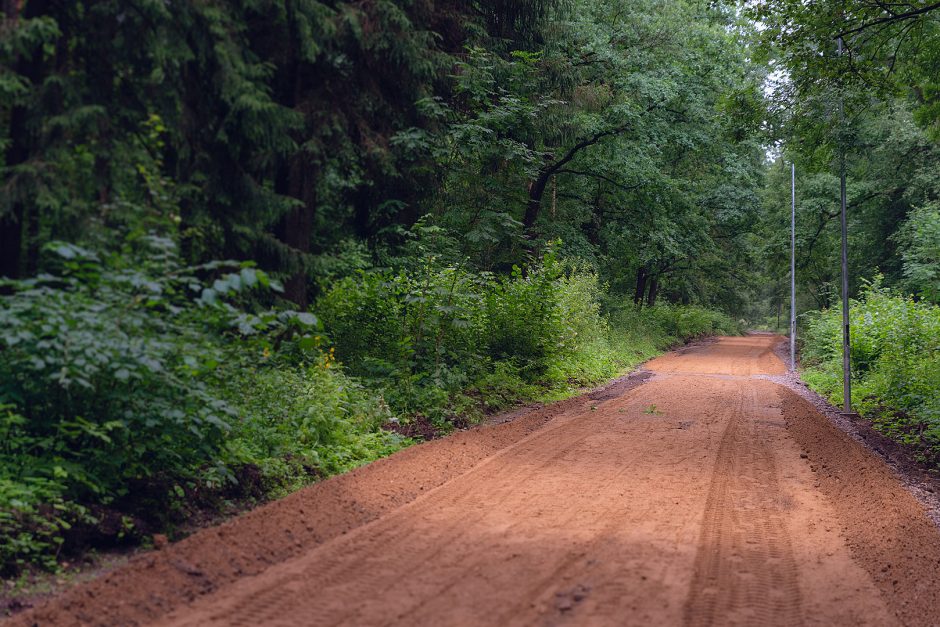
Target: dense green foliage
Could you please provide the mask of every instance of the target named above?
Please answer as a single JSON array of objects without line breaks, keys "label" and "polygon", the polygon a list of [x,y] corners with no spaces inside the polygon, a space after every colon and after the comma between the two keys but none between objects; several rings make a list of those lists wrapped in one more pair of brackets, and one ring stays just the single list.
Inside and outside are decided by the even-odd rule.
[{"label": "dense green foliage", "polygon": [[[876,284],[867,287],[859,301],[852,301],[850,309],[852,332],[851,352],[855,382],[852,391],[854,409],[874,421],[876,427],[890,436],[915,447],[923,458],[934,464],[940,463],[940,331],[940,307],[894,295]],[[808,315],[804,353],[805,377],[808,383],[837,402],[842,401],[842,309],[833,309]]]},{"label": "dense green foliage", "polygon": [[[613,376],[675,342],[710,333],[738,331],[728,317],[702,308],[659,306],[638,311],[631,305],[610,316],[601,313],[602,290],[591,272],[565,267],[550,254],[538,265],[503,278],[427,263],[412,271],[364,273],[338,281],[317,304],[334,332],[334,345],[327,349],[319,322],[313,315],[258,307],[265,294],[280,288],[250,264],[181,265],[171,240],[144,235],[106,257],[69,244],[50,243],[48,266],[57,272],[6,284],[13,294],[4,298],[0,342],[3,348],[0,468],[0,554],[8,571],[29,560],[51,560],[63,542],[80,549],[81,538],[110,518],[121,522],[110,542],[128,541],[151,529],[182,520],[192,502],[276,495],[390,453],[408,441],[379,427],[421,412],[442,426],[534,396],[549,396]],[[351,360],[347,371],[335,359],[337,348]]]},{"label": "dense green foliage", "polygon": [[183,259],[193,265],[219,259],[251,260],[285,285],[285,297],[305,308],[328,287],[331,279],[363,266],[394,266],[408,244],[402,234],[422,217],[462,235],[458,248],[474,268],[505,273],[560,236],[564,254],[581,259],[616,289],[652,303],[659,297],[745,309],[741,291],[733,288],[734,263],[748,257],[744,235],[754,219],[763,159],[761,69],[747,60],[743,28],[730,8],[706,0],[403,1],[248,0],[229,4],[185,2],[173,7],[153,1],[11,2],[2,22],[0,132],[6,193],[0,201],[0,276],[29,277],[40,267],[40,249],[47,240],[85,241],[118,224],[158,218],[174,222]]},{"label": "dense green foliage", "polygon": [[[391,415],[381,401],[334,368],[332,353],[320,349],[317,320],[313,315],[247,305],[278,286],[249,264],[181,265],[172,240],[142,235],[107,256],[67,244],[48,244],[49,272],[21,281],[8,281],[0,315],[0,396],[2,402],[0,460],[0,554],[6,571],[35,552],[45,559],[56,545],[85,534],[106,519],[120,516],[125,526],[112,541],[181,519],[190,500],[220,497],[225,493],[255,498],[361,464],[398,448],[403,442],[395,435],[377,430]],[[243,472],[257,467],[260,477]]]},{"label": "dense green foliage", "polygon": [[566,265],[550,252],[536,265],[515,269],[507,276],[473,272],[459,264],[441,264],[435,255],[428,255],[416,269],[362,273],[339,280],[317,303],[317,308],[349,373],[381,383],[384,396],[396,412],[421,412],[439,422],[473,410],[477,398],[490,408],[499,406],[505,396],[534,385],[546,390],[595,383],[618,373],[671,344],[705,334],[738,332],[737,324],[721,313],[691,306],[675,308],[664,305],[636,312],[633,304],[603,303],[607,298],[594,272],[579,265]]},{"label": "dense green foliage", "polygon": [[[851,294],[858,294],[866,281],[881,273],[884,285],[938,303],[937,201],[940,196],[940,147],[937,143],[937,116],[932,113],[940,35],[935,10],[900,18],[917,3],[895,3],[889,11],[882,3],[865,0],[804,3],[781,1],[747,3],[754,17],[764,23],[761,52],[780,74],[773,86],[771,122],[776,126],[784,160],[796,163],[799,183],[797,192],[800,310],[831,306],[839,296],[839,170],[842,162],[846,168]],[[786,267],[788,263],[789,172],[778,163],[770,172],[765,192],[764,255],[776,280],[765,289],[764,296],[776,302],[785,292]],[[844,35],[843,55],[837,54],[836,37]]]},{"label": "dense green foliage", "polygon": [[[185,520],[191,510],[271,497],[408,445],[409,425],[430,424],[443,431],[526,398],[552,398],[615,375],[676,342],[779,318],[787,298],[789,177],[781,161],[798,163],[798,310],[829,310],[810,317],[805,352],[812,382],[834,394],[832,333],[838,292],[838,175],[843,154],[848,175],[851,285],[854,296],[876,275],[884,277],[858,301],[859,401],[893,434],[929,434],[936,416],[936,346],[912,327],[869,328],[865,311],[889,320],[932,319],[940,294],[940,172],[937,71],[940,45],[936,11],[903,16],[914,5],[856,0],[727,2],[707,0],[249,0],[168,3],[156,0],[1,0],[0,53],[0,557],[7,572],[68,547],[132,540]],[[922,361],[897,361],[913,346],[923,346]],[[832,33],[845,35],[845,55],[836,57]]]},{"label": "dense green foliage", "polygon": [[[797,309],[801,314],[803,357],[808,383],[836,403],[842,403],[842,331],[840,297],[839,171],[846,170],[851,342],[853,378],[852,405],[888,435],[909,444],[934,466],[938,465],[938,401],[940,394],[938,307],[940,303],[940,160],[937,73],[940,56],[940,4],[917,2],[881,2],[874,0],[824,0],[810,3],[787,0],[744,2],[751,17],[762,22],[759,52],[777,72],[772,87],[770,121],[777,129],[782,158],[769,169],[765,193],[760,248],[768,272],[762,295],[765,312],[780,314],[788,295],[790,176],[782,161],[793,161],[797,169]],[[838,54],[838,37],[842,37],[842,55]]]},{"label": "dense green foliage", "polygon": [[[868,115],[855,131],[858,147],[849,153],[847,161],[847,201],[850,238],[849,263],[852,295],[857,294],[861,285],[880,271],[885,285],[927,299],[936,299],[936,224],[938,213],[935,200],[940,192],[940,148],[916,125],[904,103],[894,103],[891,109]],[[797,221],[799,310],[830,306],[839,300],[840,280],[839,179],[830,154],[819,157],[794,151],[792,156],[798,160]],[[769,173],[765,202],[768,207],[762,244],[775,282],[767,286],[778,296],[788,297],[790,171],[778,163]]]}]

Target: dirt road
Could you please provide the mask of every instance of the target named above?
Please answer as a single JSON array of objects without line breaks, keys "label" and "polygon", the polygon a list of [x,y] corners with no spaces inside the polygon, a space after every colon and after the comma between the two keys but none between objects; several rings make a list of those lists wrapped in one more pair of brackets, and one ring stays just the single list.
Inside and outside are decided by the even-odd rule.
[{"label": "dirt road", "polygon": [[[785,371],[772,350],[774,336],[732,338],[649,362],[653,377],[638,387],[582,397],[500,427],[472,431],[406,452],[217,529],[205,531],[160,553],[19,619],[25,624],[322,625],[940,625],[940,534],[919,504],[880,460],[834,427],[810,405],[780,385],[754,377]],[[420,488],[412,495],[402,493],[401,472]],[[421,484],[420,473],[437,478]]]}]

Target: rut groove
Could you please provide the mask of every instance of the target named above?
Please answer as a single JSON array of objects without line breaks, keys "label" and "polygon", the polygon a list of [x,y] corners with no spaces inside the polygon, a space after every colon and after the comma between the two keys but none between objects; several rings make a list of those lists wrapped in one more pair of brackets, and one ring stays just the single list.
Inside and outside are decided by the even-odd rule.
[{"label": "rut groove", "polygon": [[772,624],[797,626],[803,624],[797,567],[791,550],[789,534],[781,518],[781,505],[785,500],[778,483],[773,453],[760,433],[755,420],[749,420],[746,411],[754,412],[757,405],[753,390],[743,389],[731,414],[720,443],[707,499],[689,599],[685,611],[685,624],[692,626],[723,624]]}]

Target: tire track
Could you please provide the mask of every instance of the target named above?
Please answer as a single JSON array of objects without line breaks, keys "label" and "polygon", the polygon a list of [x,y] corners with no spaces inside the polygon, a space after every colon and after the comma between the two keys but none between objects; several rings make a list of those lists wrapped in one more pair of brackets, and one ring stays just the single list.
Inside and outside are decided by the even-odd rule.
[{"label": "tire track", "polygon": [[[574,521],[584,514],[557,498],[552,486],[540,486],[539,477],[557,474],[553,469],[572,451],[592,449],[586,440],[604,429],[606,419],[587,409],[580,420],[566,421],[532,435],[464,476],[437,489],[413,503],[328,545],[283,568],[280,574],[269,573],[262,589],[248,594],[225,607],[214,608],[210,616],[200,615],[193,620],[171,617],[169,623],[182,625],[223,624],[241,625],[277,624],[304,616],[310,625],[363,625],[362,613],[370,610],[368,600],[390,584],[388,551],[395,547],[394,557],[403,560],[395,566],[394,579],[411,580],[429,563],[458,565],[448,573],[438,572],[432,585],[437,592],[410,602],[398,612],[409,615],[437,597],[441,591],[454,587],[475,565],[484,565],[488,558],[472,554],[479,538],[466,539],[467,534],[487,527],[485,519],[494,511],[538,512],[540,506],[559,528],[575,527]],[[575,457],[566,462],[578,476],[569,481],[593,482],[590,490],[600,505],[609,504],[618,485],[631,468],[633,457],[621,457],[616,471],[599,476]],[[309,602],[325,591],[340,598],[360,601],[340,604]],[[545,586],[538,578],[523,597],[537,596]],[[510,536],[522,532],[520,519],[506,531]],[[394,615],[382,624],[396,623]],[[562,555],[559,567],[563,569],[566,559]],[[528,491],[520,486],[534,486]],[[596,512],[603,517],[606,510]]]},{"label": "tire track", "polygon": [[694,568],[694,577],[685,611],[685,625],[700,627],[721,624],[746,624],[798,626],[803,624],[797,566],[792,554],[790,537],[779,511],[779,505],[784,499],[778,484],[773,452],[761,436],[756,422],[748,417],[758,409],[753,385],[738,383],[739,393],[721,440],[707,500]]}]

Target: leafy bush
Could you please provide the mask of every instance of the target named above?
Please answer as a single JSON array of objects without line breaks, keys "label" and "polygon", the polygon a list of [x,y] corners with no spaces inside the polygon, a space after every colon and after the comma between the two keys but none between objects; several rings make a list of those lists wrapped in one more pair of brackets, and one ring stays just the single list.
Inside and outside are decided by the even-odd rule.
[{"label": "leafy bush", "polygon": [[[876,427],[891,437],[915,446],[925,458],[940,464],[940,371],[940,307],[892,294],[877,280],[866,288],[860,300],[851,302],[850,312],[853,377],[852,403],[856,410],[873,420]],[[802,355],[806,380],[812,387],[839,405],[843,402],[842,377],[842,312],[837,308],[823,312],[807,314]]]},{"label": "leafy bush", "polygon": [[173,241],[150,235],[128,239],[119,255],[108,256],[66,244],[49,245],[45,265],[50,272],[25,281],[6,281],[7,295],[0,297],[0,510],[0,559],[13,570],[26,561],[46,562],[60,551],[65,534],[74,523],[95,526],[102,511],[142,515],[155,525],[167,524],[169,515],[182,514],[196,496],[235,488],[246,467],[259,468],[265,494],[277,493],[389,453],[407,442],[379,430],[380,424],[391,417],[386,406],[338,369],[331,351],[323,351],[316,318],[310,314],[259,306],[277,286],[249,264],[213,263],[195,267],[181,266]]},{"label": "leafy bush", "polygon": [[917,294],[923,299],[940,304],[940,203],[934,202],[912,210],[907,220],[898,231],[895,238],[901,246],[903,262],[904,287]]},{"label": "leafy bush", "polygon": [[[600,312],[601,290],[594,273],[576,268],[566,268],[549,252],[541,262],[524,271],[517,267],[508,278],[473,272],[454,264],[437,264],[432,256],[419,268],[396,272],[366,272],[338,281],[316,305],[340,357],[354,375],[382,383],[395,410],[433,412],[480,378],[486,379],[491,371],[512,372],[519,384],[568,380],[565,363],[594,341],[607,341],[607,322]],[[487,382],[475,387],[487,389]]]},{"label": "leafy bush", "polygon": [[665,337],[681,339],[687,341],[696,337],[719,334],[730,335],[735,335],[741,332],[739,324],[724,313],[699,306],[691,305],[679,306],[675,305],[661,304],[643,311],[647,319],[647,324],[659,329]]},{"label": "leafy bush", "polygon": [[380,427],[393,417],[383,399],[366,391],[354,380],[340,373],[331,354],[327,352],[320,361],[303,368],[276,367],[244,368],[229,379],[226,397],[238,410],[240,419],[235,422],[227,443],[230,461],[259,466],[265,483],[266,494],[281,494],[301,487],[313,478],[340,473],[398,450],[407,442],[395,433],[383,431]]},{"label": "leafy bush", "polygon": [[603,313],[605,293],[594,272],[579,265],[561,260],[550,250],[539,262],[502,277],[474,272],[455,263],[441,264],[429,255],[423,264],[396,272],[363,272],[336,282],[316,305],[342,362],[369,385],[382,391],[395,411],[406,413],[421,412],[441,422],[480,407],[494,409],[533,396],[555,397],[566,390],[610,378],[672,344],[705,334],[739,332],[738,325],[724,314],[699,307],[662,305],[650,309],[614,308],[610,315]]},{"label": "leafy bush", "polygon": [[337,282],[316,306],[342,358],[354,375],[385,376],[395,373],[435,372],[439,368],[458,363],[476,354],[475,343],[482,319],[478,279],[462,269],[450,266],[439,268],[430,266],[420,273],[363,272]]},{"label": "leafy bush", "polygon": [[8,407],[0,407],[0,468],[0,575],[11,574],[27,563],[34,562],[47,567],[52,567],[64,541],[62,533],[75,523],[89,521],[86,508],[62,498],[66,488],[63,476],[22,476],[17,470],[20,464],[30,461],[23,453],[23,445],[31,443],[31,439],[24,437],[23,429],[26,419],[16,414]]},{"label": "leafy bush", "polygon": [[[145,237],[140,243],[148,254],[141,266],[108,267],[97,255],[71,245],[54,245],[50,251],[61,259],[59,275],[45,275],[12,284],[13,294],[3,298],[0,310],[0,401],[13,405],[22,418],[20,447],[43,452],[41,456],[24,458],[23,476],[53,476],[64,481],[69,498],[95,497],[108,500],[127,495],[131,481],[160,474],[174,475],[190,473],[194,467],[208,467],[225,474],[218,454],[234,410],[210,390],[201,374],[221,362],[221,351],[206,339],[202,309],[196,305],[211,290],[169,260],[166,240]],[[259,273],[244,267],[244,282],[258,282]]]}]

